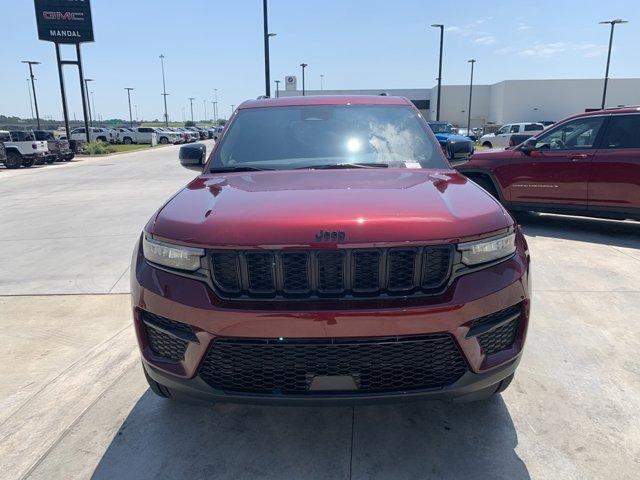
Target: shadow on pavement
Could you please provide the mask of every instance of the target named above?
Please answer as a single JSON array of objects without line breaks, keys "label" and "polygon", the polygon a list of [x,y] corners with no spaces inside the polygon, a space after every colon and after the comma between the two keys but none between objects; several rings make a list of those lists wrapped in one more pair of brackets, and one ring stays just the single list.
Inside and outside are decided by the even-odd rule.
[{"label": "shadow on pavement", "polygon": [[513,212],[516,219],[523,228],[525,235],[546,237],[588,242],[621,247],[640,248],[640,222],[601,219],[548,214],[536,214],[525,212]]},{"label": "shadow on pavement", "polygon": [[516,480],[530,478],[527,469],[515,452],[517,437],[509,412],[500,397],[481,403],[461,405],[435,402],[387,406],[349,407],[271,407],[232,405],[201,407],[163,401],[147,391],[138,401],[111,442],[93,474],[92,479],[170,479],[200,479],[303,478],[307,479],[412,478],[502,478]]}]

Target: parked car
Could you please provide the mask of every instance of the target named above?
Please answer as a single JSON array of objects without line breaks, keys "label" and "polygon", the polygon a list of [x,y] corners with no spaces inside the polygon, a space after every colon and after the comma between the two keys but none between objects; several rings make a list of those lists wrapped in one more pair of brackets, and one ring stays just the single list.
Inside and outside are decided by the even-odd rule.
[{"label": "parked car", "polygon": [[473,154],[475,142],[467,136],[464,136],[456,134],[452,125],[446,122],[428,122],[429,126],[434,133],[446,157],[451,161],[456,161],[466,159]]},{"label": "parked car", "polygon": [[489,148],[507,148],[509,145],[509,140],[512,134],[528,134],[535,135],[544,129],[544,125],[540,123],[515,123],[503,125],[496,133],[484,134],[479,141],[480,145]]},{"label": "parked car", "polygon": [[6,152],[4,145],[0,138],[0,164],[5,164],[7,159]]},{"label": "parked car", "polygon": [[119,127],[115,129],[118,133],[118,139],[120,143],[126,144],[130,144],[137,143],[137,134],[133,128]]},{"label": "parked car", "polygon": [[461,172],[487,190],[511,210],[525,210],[622,219],[640,219],[640,110],[636,108],[621,108],[589,112],[574,116],[557,123],[538,135],[513,148],[501,151],[476,152],[468,162],[457,167]]},{"label": "parked car", "polygon": [[409,100],[388,96],[311,96],[247,101],[237,108],[224,136],[207,161],[204,143],[181,146],[180,163],[199,174],[157,211],[142,232],[131,263],[131,290],[134,322],[145,374],[152,391],[165,398],[279,404],[328,404],[446,398],[462,401],[477,400],[503,391],[511,382],[523,348],[530,314],[529,251],[519,227],[503,207],[478,186],[450,168],[434,136]]},{"label": "parked car", "polygon": [[0,140],[4,145],[6,154],[5,167],[11,169],[15,169],[21,166],[28,168],[36,164],[43,164],[48,151],[46,142],[36,140],[31,132],[13,131],[0,131]]},{"label": "parked car", "polygon": [[51,158],[51,162],[56,161],[60,162],[69,161],[73,159],[75,154],[69,145],[69,141],[62,139],[56,139],[53,131],[39,130],[35,130],[33,133],[36,140],[45,141],[47,144],[48,151],[47,158]]},{"label": "parked car", "polygon": [[156,130],[158,137],[158,142],[161,144],[167,144],[169,143],[174,144],[183,143],[183,136],[175,132],[168,128],[157,128]]},{"label": "parked car", "polygon": [[213,139],[216,141],[218,141],[220,137],[221,137],[224,130],[224,127],[222,126],[217,126],[219,127],[215,127],[215,131]]},{"label": "parked car", "polygon": [[[90,127],[89,130],[89,138],[91,142],[95,142],[100,141],[106,143],[116,143],[117,139],[116,135],[114,131],[106,128]],[[84,127],[79,127],[71,130],[70,140],[79,140],[86,141],[86,131]]]}]

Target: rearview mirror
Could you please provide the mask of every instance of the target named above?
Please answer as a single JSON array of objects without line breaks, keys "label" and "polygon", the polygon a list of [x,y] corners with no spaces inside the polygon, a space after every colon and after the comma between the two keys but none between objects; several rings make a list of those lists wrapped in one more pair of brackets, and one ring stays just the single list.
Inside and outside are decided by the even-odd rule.
[{"label": "rearview mirror", "polygon": [[201,171],[205,162],[206,154],[206,145],[199,143],[194,143],[196,144],[182,146],[179,151],[179,157],[181,165],[188,169]]}]

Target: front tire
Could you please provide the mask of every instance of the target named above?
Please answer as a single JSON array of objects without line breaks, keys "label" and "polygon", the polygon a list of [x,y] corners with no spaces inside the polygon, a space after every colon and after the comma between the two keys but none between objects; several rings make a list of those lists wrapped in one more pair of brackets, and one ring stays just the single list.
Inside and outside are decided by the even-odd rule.
[{"label": "front tire", "polygon": [[35,163],[36,165],[36,159],[34,158],[30,158],[32,159],[23,159],[22,162],[22,166],[25,168],[31,168]]},{"label": "front tire", "polygon": [[131,138],[127,137],[126,136],[123,140],[123,142],[124,144],[129,145],[133,143]]},{"label": "front tire", "polygon": [[8,152],[6,153],[7,157],[4,163],[7,169],[16,169],[20,167],[23,163],[23,161],[21,155],[16,152]]},{"label": "front tire", "polygon": [[485,141],[483,144],[482,142],[482,146],[488,148],[492,148],[492,146],[491,142]]},{"label": "front tire", "polygon": [[169,143],[168,138],[166,137],[161,137],[159,141],[159,143],[165,145]]}]

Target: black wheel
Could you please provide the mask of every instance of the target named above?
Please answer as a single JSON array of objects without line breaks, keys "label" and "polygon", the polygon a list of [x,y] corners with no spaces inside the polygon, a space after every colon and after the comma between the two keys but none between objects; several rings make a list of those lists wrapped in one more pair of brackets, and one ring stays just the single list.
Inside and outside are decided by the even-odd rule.
[{"label": "black wheel", "polygon": [[161,137],[159,141],[159,143],[165,145],[163,144],[168,144],[169,142],[167,137]]},{"label": "black wheel", "polygon": [[484,147],[488,148],[492,148],[492,144],[490,142],[486,141],[481,145]]},{"label": "black wheel", "polygon": [[95,139],[99,142],[109,143],[108,142],[107,140],[106,137],[102,136]]},{"label": "black wheel", "polygon": [[495,188],[492,182],[488,178],[484,177],[472,177],[471,179],[495,198],[499,200],[499,197]]},{"label": "black wheel", "polygon": [[51,165],[49,164],[53,164],[55,160],[53,157],[46,157],[45,159],[45,163]]},{"label": "black wheel", "polygon": [[126,137],[123,139],[123,143],[128,145],[131,144],[132,144],[132,139],[128,137]]},{"label": "black wheel", "polygon": [[22,164],[22,158],[20,154],[16,152],[11,151],[6,153],[7,157],[4,163],[5,163],[6,168],[11,169],[15,169],[19,168]]},{"label": "black wheel", "polygon": [[36,163],[36,159],[34,158],[30,158],[32,159],[23,159],[22,162],[22,166],[26,168],[30,168],[31,167]]},{"label": "black wheel", "polygon": [[153,393],[160,397],[168,399],[172,396],[171,395],[169,389],[153,380],[148,374],[145,368],[143,367],[144,374],[149,386]]}]

